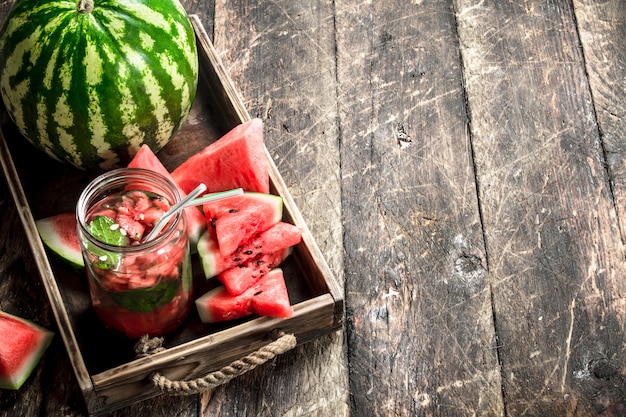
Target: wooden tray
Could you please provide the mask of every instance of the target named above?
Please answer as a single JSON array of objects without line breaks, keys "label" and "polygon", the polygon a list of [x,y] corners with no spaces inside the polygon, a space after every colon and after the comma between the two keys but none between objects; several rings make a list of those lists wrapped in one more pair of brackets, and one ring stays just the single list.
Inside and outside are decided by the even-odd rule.
[{"label": "wooden tray", "polygon": [[[283,320],[255,317],[228,323],[208,325],[202,324],[194,310],[182,328],[165,338],[165,350],[140,359],[136,358],[133,349],[135,342],[108,331],[100,324],[91,308],[86,281],[82,274],[47,253],[37,231],[34,220],[65,211],[73,211],[80,191],[95,176],[60,164],[35,151],[21,136],[5,114],[0,133],[0,161],[15,201],[57,322],[59,332],[66,346],[72,366],[90,414],[95,415],[114,410],[163,393],[147,378],[156,371],[171,379],[191,379],[201,377],[269,344],[268,334],[277,329],[295,335],[299,344],[309,341],[342,327],[343,295],[269,154],[271,192],[284,198],[284,220],[300,227],[303,231],[303,241],[282,265],[291,301],[294,306],[294,317]],[[197,16],[193,14],[190,18],[196,32],[200,63],[200,77],[197,97],[187,122],[177,135],[158,155],[168,169],[172,169],[193,153],[203,148],[235,126],[250,118]],[[194,279],[197,296],[206,291],[214,280],[205,280],[196,258]],[[35,175],[32,166],[38,166],[37,172],[46,172],[45,176]]]}]

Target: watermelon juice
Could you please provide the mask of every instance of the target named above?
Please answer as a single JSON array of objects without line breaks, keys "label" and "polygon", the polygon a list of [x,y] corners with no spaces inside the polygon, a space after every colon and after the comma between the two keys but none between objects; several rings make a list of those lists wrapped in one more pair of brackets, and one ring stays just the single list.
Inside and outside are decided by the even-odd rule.
[{"label": "watermelon juice", "polygon": [[138,338],[146,334],[151,337],[164,335],[176,329],[185,319],[192,304],[192,284],[190,255],[184,215],[182,211],[170,221],[158,236],[146,242],[145,238],[156,223],[170,207],[180,201],[180,195],[174,184],[159,174],[147,170],[123,168],[105,173],[90,183],[80,196],[77,206],[78,234],[93,306],[96,313],[105,326],[122,332],[131,338]]}]

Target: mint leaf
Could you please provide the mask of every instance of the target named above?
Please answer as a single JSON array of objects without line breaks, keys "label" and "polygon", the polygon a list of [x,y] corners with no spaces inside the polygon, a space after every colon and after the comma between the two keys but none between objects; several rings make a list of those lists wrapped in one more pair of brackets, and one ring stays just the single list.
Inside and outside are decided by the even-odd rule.
[{"label": "mint leaf", "polygon": [[165,280],[150,288],[144,289],[138,289],[116,292],[108,292],[108,295],[121,307],[127,310],[138,312],[149,312],[155,309],[163,306],[167,304],[171,301],[178,291],[179,282],[175,279]]},{"label": "mint leaf", "polygon": [[[129,244],[129,238],[125,236],[112,218],[105,216],[96,216],[93,221],[88,224],[88,230],[91,235],[104,243],[116,246],[125,246]],[[101,269],[106,270],[110,269],[120,261],[120,254],[106,251],[89,244],[89,251],[99,259],[94,265]]]},{"label": "mint leaf", "polygon": [[111,217],[99,215],[95,217],[93,221],[88,225],[88,229],[91,235],[103,242],[111,245],[120,246],[125,246],[129,244],[129,238],[123,234],[120,228]]}]

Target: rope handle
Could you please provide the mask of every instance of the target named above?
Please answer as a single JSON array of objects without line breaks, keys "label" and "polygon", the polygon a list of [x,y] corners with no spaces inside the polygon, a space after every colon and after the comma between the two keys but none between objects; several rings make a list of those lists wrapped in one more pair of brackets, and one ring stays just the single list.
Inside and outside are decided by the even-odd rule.
[{"label": "rope handle", "polygon": [[[297,340],[293,334],[286,334],[280,331],[276,336],[275,340],[240,359],[234,361],[228,365],[218,370],[201,377],[191,380],[171,380],[157,371],[150,375],[150,381],[165,393],[183,395],[191,395],[220,386],[270,360],[281,354],[293,349],[297,344]],[[135,348],[136,353],[140,356],[146,356],[151,352],[162,350],[162,347],[152,348],[146,348],[146,344],[155,343],[152,338],[142,337]],[[156,342],[158,344],[162,343],[162,339]]]}]

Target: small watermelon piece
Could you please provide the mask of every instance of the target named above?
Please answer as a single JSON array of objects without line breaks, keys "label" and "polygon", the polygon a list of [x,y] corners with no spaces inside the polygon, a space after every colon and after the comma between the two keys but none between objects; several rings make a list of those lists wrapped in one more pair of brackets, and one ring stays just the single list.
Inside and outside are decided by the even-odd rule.
[{"label": "small watermelon piece", "polygon": [[290,303],[282,269],[276,268],[266,274],[252,287],[240,295],[231,295],[223,285],[207,292],[195,301],[197,311],[203,323],[213,323],[241,318],[255,314],[277,318],[287,318],[293,316],[293,309]]},{"label": "small watermelon piece", "polygon": [[250,291],[255,291],[251,301],[251,305],[254,312],[259,315],[263,316],[267,316],[275,318],[290,318],[293,314],[293,309],[290,303],[288,293],[285,282],[282,269],[276,268],[267,273]]},{"label": "small watermelon piece", "polygon": [[51,342],[53,336],[52,332],[28,320],[0,311],[0,337],[2,341],[0,345],[0,388],[18,390],[30,375],[38,363]]},{"label": "small watermelon piece", "polygon": [[65,212],[35,221],[38,232],[43,242],[51,251],[76,268],[84,268],[84,263],[79,244],[77,232],[77,220],[75,214],[70,212]]},{"label": "small watermelon piece", "polygon": [[241,294],[250,288],[267,273],[281,264],[292,252],[292,248],[290,247],[278,251],[265,254],[260,254],[244,263],[228,269],[217,275],[218,280],[222,283],[230,294],[235,295]]},{"label": "small watermelon piece", "polygon": [[208,228],[201,236],[198,242],[196,250],[200,258],[204,273],[207,279],[212,277],[229,268],[236,266],[238,262],[237,258],[232,256],[222,256],[219,250],[217,239],[215,236],[215,230],[212,228]]},{"label": "small watermelon piece", "polygon": [[225,191],[230,189],[241,188],[247,191],[269,193],[269,179],[268,164],[263,137],[263,123],[261,119],[255,118],[236,126],[222,137],[199,152],[193,155],[172,171],[172,177],[187,194],[201,183],[207,184],[207,193]]},{"label": "small watermelon piece", "polygon": [[251,297],[247,295],[234,296],[229,293],[224,286],[218,286],[195,300],[196,307],[202,323],[213,323],[239,319],[253,314],[250,299]]},{"label": "small watermelon piece", "polygon": [[[178,184],[156,155],[148,145],[143,144],[128,165],[129,168],[141,168],[153,171],[162,175],[176,185],[183,199],[187,194]],[[204,215],[198,207],[193,206],[184,209],[188,236],[192,248],[194,249],[201,235],[206,228],[206,221]]]},{"label": "small watermelon piece", "polygon": [[242,195],[215,201],[202,205],[208,227],[214,227],[221,255],[228,255],[233,253],[256,234],[264,231],[282,220],[283,204],[282,198],[276,195],[253,192],[246,192]]},{"label": "small watermelon piece", "polygon": [[250,240],[240,247],[233,253],[225,256],[221,255],[218,242],[213,228],[208,228],[203,234],[198,242],[197,251],[202,263],[205,276],[207,279],[220,274],[230,268],[241,266],[252,259],[267,255],[273,255],[279,253],[283,253],[285,249],[295,245],[301,241],[302,234],[300,229],[295,225],[281,221],[277,223],[264,232],[259,233]]}]

